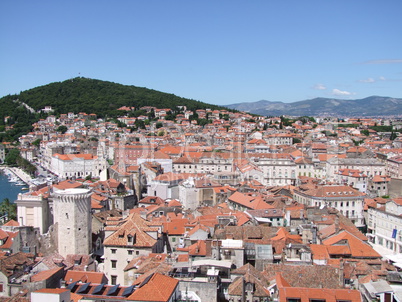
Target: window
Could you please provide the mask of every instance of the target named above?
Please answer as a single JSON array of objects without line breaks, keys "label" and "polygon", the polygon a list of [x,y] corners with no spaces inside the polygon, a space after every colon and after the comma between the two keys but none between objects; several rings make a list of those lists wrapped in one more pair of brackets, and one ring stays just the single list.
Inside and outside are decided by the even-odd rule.
[{"label": "window", "polygon": [[301,302],[301,299],[299,298],[287,298],[287,302]]},{"label": "window", "polygon": [[139,251],[136,251],[136,255],[139,255]]},{"label": "window", "polygon": [[111,266],[114,270],[117,266],[117,260],[111,260]]},{"label": "window", "polygon": [[128,255],[133,255],[133,250],[128,250]]},{"label": "window", "polygon": [[117,280],[117,276],[115,275],[111,275],[111,283],[112,285],[116,285]]},{"label": "window", "polygon": [[116,254],[117,249],[111,249],[111,253],[114,254]]}]

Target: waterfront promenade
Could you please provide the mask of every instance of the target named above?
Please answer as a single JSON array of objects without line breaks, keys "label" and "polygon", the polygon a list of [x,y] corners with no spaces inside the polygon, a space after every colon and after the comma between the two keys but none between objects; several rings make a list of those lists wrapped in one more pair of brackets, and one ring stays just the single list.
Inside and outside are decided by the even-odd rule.
[{"label": "waterfront promenade", "polygon": [[32,183],[32,177],[28,174],[22,170],[18,168],[14,167],[9,167],[3,166],[5,167],[1,167],[0,169],[6,169],[10,171],[24,182],[28,185],[31,185]]}]

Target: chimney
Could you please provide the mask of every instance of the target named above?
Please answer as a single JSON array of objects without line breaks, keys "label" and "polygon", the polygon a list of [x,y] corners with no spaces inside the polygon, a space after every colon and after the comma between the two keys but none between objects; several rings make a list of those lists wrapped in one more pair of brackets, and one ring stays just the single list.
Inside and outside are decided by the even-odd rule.
[{"label": "chimney", "polygon": [[287,226],[290,226],[291,224],[291,217],[290,212],[288,209],[286,212],[286,217],[285,218],[287,222]]}]

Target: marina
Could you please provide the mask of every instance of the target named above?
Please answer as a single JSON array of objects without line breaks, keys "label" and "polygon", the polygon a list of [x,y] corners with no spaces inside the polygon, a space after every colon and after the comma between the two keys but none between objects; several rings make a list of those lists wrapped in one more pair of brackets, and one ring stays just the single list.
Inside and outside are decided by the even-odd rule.
[{"label": "marina", "polygon": [[15,176],[15,174],[10,175],[11,171],[3,167],[0,171],[0,202],[4,201],[2,200],[6,198],[8,198],[12,203],[16,200],[19,193],[24,193],[28,191],[28,185],[19,178]]}]

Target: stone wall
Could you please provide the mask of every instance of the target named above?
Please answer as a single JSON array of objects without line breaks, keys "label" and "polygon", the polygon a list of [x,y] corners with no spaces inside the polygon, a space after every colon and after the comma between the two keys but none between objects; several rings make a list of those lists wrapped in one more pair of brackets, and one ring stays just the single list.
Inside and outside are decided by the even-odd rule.
[{"label": "stone wall", "polygon": [[58,225],[57,223],[50,226],[49,229],[47,233],[40,236],[39,240],[39,244],[37,248],[37,252],[41,253],[45,256],[58,252],[57,238],[58,230]]},{"label": "stone wall", "polygon": [[400,197],[402,194],[402,179],[398,179],[392,178],[389,184],[389,194],[391,198]]}]

